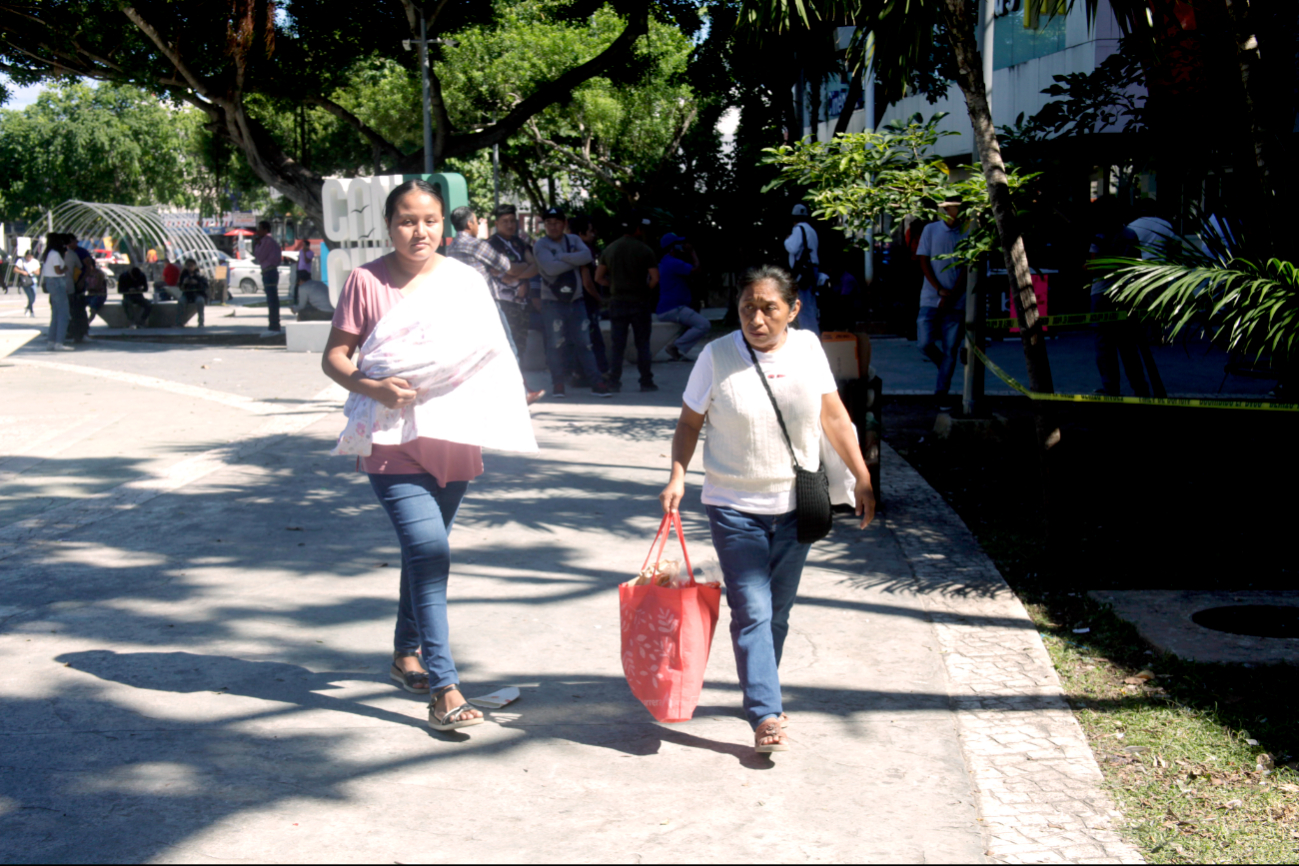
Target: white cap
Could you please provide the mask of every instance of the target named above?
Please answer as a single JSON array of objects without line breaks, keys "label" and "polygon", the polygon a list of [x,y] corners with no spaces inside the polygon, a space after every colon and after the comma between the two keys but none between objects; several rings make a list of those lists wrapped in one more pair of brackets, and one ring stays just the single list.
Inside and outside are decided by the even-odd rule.
[{"label": "white cap", "polygon": [[808,207],[805,204],[799,203],[794,205],[792,211],[792,215],[797,216],[809,216],[810,214]]}]

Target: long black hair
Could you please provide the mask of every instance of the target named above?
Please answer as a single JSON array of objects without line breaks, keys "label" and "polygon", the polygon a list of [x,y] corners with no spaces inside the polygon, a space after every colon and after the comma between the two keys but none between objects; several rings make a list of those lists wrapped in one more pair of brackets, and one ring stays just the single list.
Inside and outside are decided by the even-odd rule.
[{"label": "long black hair", "polygon": [[420,192],[431,196],[438,202],[442,215],[446,215],[445,201],[439,187],[422,179],[414,179],[404,182],[393,189],[385,201],[384,214],[385,224],[391,223],[398,202],[406,195],[413,192]]}]

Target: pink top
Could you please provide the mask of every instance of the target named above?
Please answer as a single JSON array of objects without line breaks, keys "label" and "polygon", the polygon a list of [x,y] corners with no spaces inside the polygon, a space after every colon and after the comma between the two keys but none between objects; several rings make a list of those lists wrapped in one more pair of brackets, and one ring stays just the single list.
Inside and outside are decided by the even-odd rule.
[{"label": "pink top", "polygon": [[[369,474],[431,474],[443,488],[451,482],[472,480],[484,472],[480,446],[422,437],[402,445],[374,445],[371,456],[357,459],[361,469]],[[383,316],[405,298],[400,289],[391,286],[385,256],[353,270],[341,293],[332,322],[333,327],[359,336],[362,345]]]}]

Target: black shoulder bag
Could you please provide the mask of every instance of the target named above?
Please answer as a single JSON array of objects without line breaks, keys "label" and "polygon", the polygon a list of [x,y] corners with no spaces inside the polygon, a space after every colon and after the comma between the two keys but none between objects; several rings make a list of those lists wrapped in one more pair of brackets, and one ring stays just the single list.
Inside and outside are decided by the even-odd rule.
[{"label": "black shoulder bag", "polygon": [[783,417],[770,386],[753,349],[746,339],[745,344],[775,412],[782,433],[789,449],[795,472],[795,491],[798,543],[810,544],[827,536],[832,529],[832,513],[828,479],[823,462],[815,473],[808,471],[799,466]]}]

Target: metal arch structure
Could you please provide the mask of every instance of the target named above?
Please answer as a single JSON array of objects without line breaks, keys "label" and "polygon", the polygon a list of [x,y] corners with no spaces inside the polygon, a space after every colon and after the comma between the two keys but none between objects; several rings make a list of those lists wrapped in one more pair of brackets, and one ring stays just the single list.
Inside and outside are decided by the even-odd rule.
[{"label": "metal arch structure", "polygon": [[168,220],[167,215],[155,206],[134,206],[70,200],[51,209],[42,221],[49,231],[75,234],[80,239],[108,235],[127,244],[133,264],[143,265],[145,260],[143,250],[153,248],[163,249],[172,261],[182,256],[195,258],[201,269],[209,279],[213,277],[215,267],[220,263],[221,255],[209,237],[195,224],[180,220]]}]

